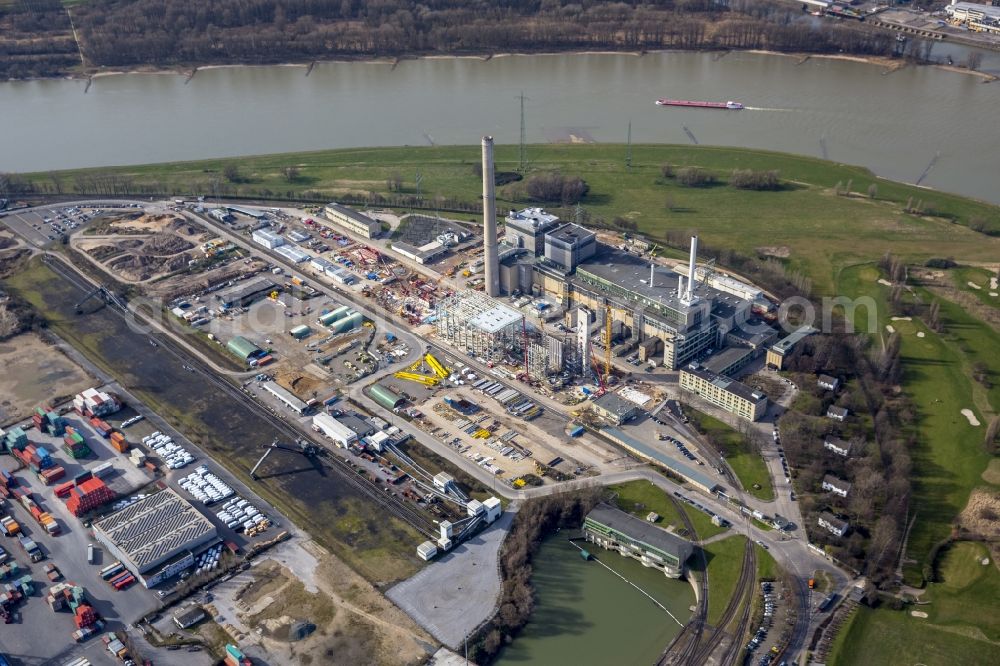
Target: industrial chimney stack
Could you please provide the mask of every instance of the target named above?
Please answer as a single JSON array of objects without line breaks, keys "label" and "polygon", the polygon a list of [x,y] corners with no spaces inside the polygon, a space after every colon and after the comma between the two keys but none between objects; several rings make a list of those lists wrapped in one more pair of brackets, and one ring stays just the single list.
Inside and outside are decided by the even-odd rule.
[{"label": "industrial chimney stack", "polygon": [[482,138],[483,209],[484,213],[484,255],[485,289],[486,294],[492,297],[498,297],[500,291],[495,194],[494,161],[493,156],[493,139],[490,135]]},{"label": "industrial chimney stack", "polygon": [[691,241],[688,278],[686,298],[688,302],[694,301],[694,292],[696,277],[696,266],[698,246],[698,236],[692,236]]}]

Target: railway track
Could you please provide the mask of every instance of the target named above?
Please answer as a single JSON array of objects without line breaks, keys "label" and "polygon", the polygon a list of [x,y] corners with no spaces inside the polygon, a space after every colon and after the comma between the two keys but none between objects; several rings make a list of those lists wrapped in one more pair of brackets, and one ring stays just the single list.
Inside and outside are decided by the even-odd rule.
[{"label": "railway track", "polygon": [[[705,559],[703,550],[699,548],[699,554],[702,559],[702,575],[699,584],[700,591],[697,609],[694,616],[685,629],[693,632],[693,636],[689,639],[682,652],[673,663],[684,664],[696,663],[691,661],[697,651],[704,633],[706,625],[709,592],[708,587],[707,563]],[[689,534],[693,537],[697,537],[697,532],[682,503],[674,497],[669,498],[677,510]]]},{"label": "railway track", "polygon": [[[708,640],[700,641],[690,650],[690,655],[683,663],[693,666],[705,664],[718,645],[721,635],[742,609],[737,627],[731,632],[732,636],[731,644],[724,653],[720,663],[724,666],[731,664],[742,646],[742,638],[749,620],[756,577],[756,559],[753,542],[748,539],[743,556],[741,572],[732,596],[719,621],[715,626]],[[699,631],[699,636],[704,633]]]},{"label": "railway track", "polygon": [[[394,494],[385,492],[380,484],[376,485],[360,475],[349,462],[327,448],[325,444],[314,437],[311,433],[295,427],[265,409],[261,409],[262,404],[229,381],[217,375],[197,357],[188,353],[170,337],[153,333],[145,333],[148,337],[156,339],[159,349],[168,353],[231,399],[248,407],[274,429],[291,440],[306,439],[329,453],[320,459],[324,469],[330,470],[360,494],[424,534],[436,537],[431,520],[416,509],[399,500]],[[85,293],[93,289],[95,284],[59,259],[44,254],[43,260],[46,265],[71,285]],[[126,319],[141,322],[132,311],[109,306],[109,309]]]}]

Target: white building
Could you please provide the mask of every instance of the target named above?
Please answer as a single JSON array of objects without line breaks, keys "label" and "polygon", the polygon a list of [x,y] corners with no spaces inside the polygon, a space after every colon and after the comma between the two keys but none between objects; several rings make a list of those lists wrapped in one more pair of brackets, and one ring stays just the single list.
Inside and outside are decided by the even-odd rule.
[{"label": "white building", "polygon": [[500,501],[496,496],[492,496],[482,503],[485,510],[486,519],[487,523],[492,523],[502,515],[502,506]]},{"label": "white building", "polygon": [[849,523],[838,519],[829,512],[822,512],[818,518],[818,525],[838,537],[843,537],[849,529]]},{"label": "white building", "polygon": [[852,443],[833,436],[829,436],[824,439],[824,448],[844,457],[850,456],[852,448]]},{"label": "white building", "polygon": [[357,441],[357,434],[352,430],[328,414],[324,413],[320,413],[313,416],[312,421],[312,428],[333,441],[342,448],[346,448],[352,443]]},{"label": "white building", "polygon": [[273,250],[293,263],[301,263],[310,259],[310,255],[295,245],[284,245]]},{"label": "white building", "polygon": [[425,541],[418,546],[417,551],[418,557],[425,561],[429,561],[435,557],[438,551],[436,545],[430,541]]},{"label": "white building", "polygon": [[285,244],[285,239],[278,234],[267,229],[259,229],[252,232],[252,241],[267,248],[273,250]]},{"label": "white building", "polygon": [[848,482],[830,475],[825,475],[823,480],[821,486],[824,491],[831,492],[843,498],[847,497],[850,491],[852,485]]},{"label": "white building", "polygon": [[381,231],[381,226],[380,222],[368,216],[336,203],[330,203],[324,207],[324,214],[327,219],[352,232],[369,239],[377,237]]}]

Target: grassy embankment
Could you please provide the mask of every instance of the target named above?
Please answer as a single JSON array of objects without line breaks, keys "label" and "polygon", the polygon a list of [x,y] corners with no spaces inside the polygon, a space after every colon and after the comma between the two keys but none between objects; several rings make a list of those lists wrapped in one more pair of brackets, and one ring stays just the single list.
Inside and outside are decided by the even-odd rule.
[{"label": "grassy embankment", "polygon": [[742,568],[746,537],[741,535],[736,535],[702,547],[707,558],[708,578],[710,586],[709,594],[707,620],[709,624],[714,624],[720,620],[725,609],[736,590]]},{"label": "grassy embankment", "polygon": [[[753,150],[699,146],[633,145],[632,169],[624,168],[624,145],[530,145],[531,172],[554,170],[583,177],[591,188],[582,204],[586,212],[610,221],[617,215],[636,223],[639,231],[660,238],[667,230],[697,231],[710,247],[734,249],[746,253],[762,247],[787,249],[787,267],[809,275],[820,294],[832,292],[837,267],[875,258],[889,250],[906,259],[920,260],[938,255],[986,261],[1000,257],[1000,238],[989,238],[966,227],[973,218],[983,221],[986,229],[1000,232],[1000,216],[996,207],[957,196],[878,179],[864,168],[841,165],[817,159]],[[238,164],[242,182],[225,185],[234,196],[310,197],[318,200],[375,193],[393,197],[387,182],[397,173],[403,179],[401,194],[413,195],[416,191],[413,173],[421,173],[421,194],[430,207],[450,199],[478,208],[480,182],[472,168],[479,160],[478,146],[349,149],[60,172],[56,174],[70,190],[77,174],[112,173],[133,178],[136,185],[148,184],[167,195],[211,192],[227,163]],[[692,189],[662,178],[660,167],[664,164],[704,167],[724,178],[732,169],[779,170],[788,187],[777,192],[748,192],[721,185]],[[513,171],[517,164],[517,146],[499,146],[496,151],[497,171]],[[940,216],[929,217],[902,212],[910,199]],[[836,196],[833,187],[850,182],[854,197]],[[52,182],[50,173],[27,174],[41,186]],[[300,176],[288,183],[282,169],[296,165]],[[497,198],[501,206],[512,204],[501,187]],[[872,183],[879,190],[874,201],[865,194]],[[480,217],[473,212],[456,214],[461,219]]]},{"label": "grassy embankment", "polygon": [[729,465],[747,492],[759,499],[767,501],[774,499],[774,489],[766,465],[760,455],[746,450],[744,436],[721,421],[690,407],[685,410],[691,420],[691,425],[708,437],[719,447]]},{"label": "grassy embankment", "polygon": [[[608,490],[617,494],[616,501],[618,508],[644,520],[651,511],[657,513],[660,517],[658,524],[665,528],[671,525],[675,531],[685,528],[683,519],[677,507],[668,495],[658,487],[646,481],[633,481],[622,484],[609,486]],[[710,518],[704,513],[686,504],[682,504],[682,510],[691,522],[697,534],[689,538],[705,539],[726,532],[726,528],[713,525]]]}]

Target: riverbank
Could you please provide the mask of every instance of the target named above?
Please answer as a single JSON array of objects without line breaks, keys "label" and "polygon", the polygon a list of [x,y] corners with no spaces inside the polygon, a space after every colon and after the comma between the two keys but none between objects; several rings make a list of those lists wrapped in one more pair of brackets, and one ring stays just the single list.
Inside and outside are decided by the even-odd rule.
[{"label": "riverbank", "polygon": [[959,66],[884,56],[853,55],[842,53],[811,53],[800,51],[782,51],[750,48],[746,49],[713,49],[595,50],[579,49],[534,51],[480,52],[446,54],[418,53],[388,57],[374,56],[342,57],[304,61],[265,63],[220,63],[184,64],[168,67],[159,67],[150,65],[76,72],[67,76],[33,77],[22,79],[5,79],[4,83],[50,80],[87,80],[136,74],[151,75],[173,75],[193,78],[198,72],[216,69],[230,69],[301,68],[310,72],[317,65],[355,63],[390,66],[394,68],[404,61],[435,60],[468,60],[487,61],[501,58],[575,56],[629,56],[637,58],[660,54],[691,53],[707,53],[722,57],[731,52],[741,52],[761,55],[793,58],[803,62],[810,59],[833,60],[878,66],[889,72],[912,66],[937,68],[945,71],[975,76],[985,83],[998,80],[997,76]]}]

